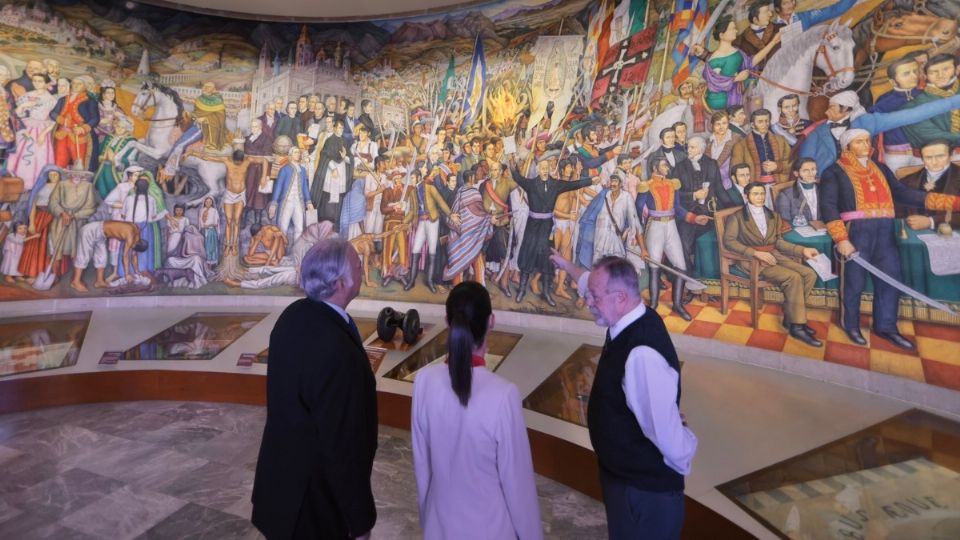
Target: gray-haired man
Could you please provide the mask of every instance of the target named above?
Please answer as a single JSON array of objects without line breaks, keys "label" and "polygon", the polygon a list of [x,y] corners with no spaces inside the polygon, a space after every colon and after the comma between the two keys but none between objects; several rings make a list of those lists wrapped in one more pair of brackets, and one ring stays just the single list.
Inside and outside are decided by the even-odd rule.
[{"label": "gray-haired man", "polygon": [[354,247],[341,238],[321,239],[304,257],[301,268],[301,283],[307,296],[285,308],[271,333],[267,379],[267,417],[253,486],[253,523],[267,538],[368,538],[377,516],[370,482],[378,435],[376,384],[356,326],[344,308],[359,294],[362,266]]},{"label": "gray-haired man", "polygon": [[588,405],[588,427],[592,444],[597,455],[608,522],[608,531],[610,539],[645,538],[679,538],[684,512],[684,476],[689,473],[697,445],[697,438],[687,427],[679,408],[680,378],[678,357],[663,321],[657,313],[643,304],[636,269],[623,257],[604,257],[595,262],[591,272],[585,272],[554,250],[550,261],[574,277],[597,324],[610,328],[597,367]]}]

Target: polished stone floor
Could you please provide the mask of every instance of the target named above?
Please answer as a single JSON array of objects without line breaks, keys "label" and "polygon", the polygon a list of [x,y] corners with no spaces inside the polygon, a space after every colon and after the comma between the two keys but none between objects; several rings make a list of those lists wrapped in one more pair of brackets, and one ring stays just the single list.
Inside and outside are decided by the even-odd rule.
[{"label": "polished stone floor", "polygon": [[[99,538],[109,539],[204,538],[260,538],[248,520],[254,470],[265,414],[263,407],[189,402],[145,401],[64,407],[0,416],[0,538],[65,540]],[[382,426],[373,480],[379,515],[374,538],[417,538],[419,531],[409,433]],[[606,526],[601,503],[546,478],[536,477],[545,531],[549,538],[605,538]]]}]

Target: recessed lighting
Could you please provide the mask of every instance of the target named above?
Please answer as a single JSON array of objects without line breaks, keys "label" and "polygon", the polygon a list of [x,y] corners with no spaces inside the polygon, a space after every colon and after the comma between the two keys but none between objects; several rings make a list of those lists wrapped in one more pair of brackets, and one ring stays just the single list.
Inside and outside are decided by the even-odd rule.
[{"label": "recessed lighting", "polygon": [[131,10],[135,9],[137,6],[137,4],[135,2],[129,1],[125,3],[125,7],[126,9]]}]

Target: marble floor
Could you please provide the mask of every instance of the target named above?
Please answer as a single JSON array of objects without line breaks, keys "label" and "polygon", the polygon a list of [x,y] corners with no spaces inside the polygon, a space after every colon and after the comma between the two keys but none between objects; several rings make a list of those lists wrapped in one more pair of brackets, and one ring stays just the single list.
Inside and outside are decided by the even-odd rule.
[{"label": "marble floor", "polygon": [[[190,402],[146,401],[62,407],[0,416],[0,538],[72,540],[76,539],[261,538],[248,520],[251,508],[249,501],[265,411],[263,407]],[[409,432],[381,426],[373,482],[379,517],[374,533],[375,538],[417,538],[419,531]],[[548,479],[536,477],[545,532],[551,538],[589,539],[605,537],[606,525],[601,503]]]}]

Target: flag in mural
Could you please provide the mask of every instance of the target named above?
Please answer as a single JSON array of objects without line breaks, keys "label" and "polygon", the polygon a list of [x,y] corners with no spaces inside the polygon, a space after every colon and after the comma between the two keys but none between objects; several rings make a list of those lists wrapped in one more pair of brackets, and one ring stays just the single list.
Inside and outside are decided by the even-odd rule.
[{"label": "flag in mural", "polygon": [[480,115],[485,94],[486,88],[486,63],[482,38],[479,34],[476,39],[464,104],[464,115],[463,126],[469,126]]},{"label": "flag in mural", "polygon": [[604,57],[609,44],[609,30],[614,14],[614,6],[611,0],[601,0],[597,9],[591,16],[587,31],[586,47],[583,58],[582,87],[581,91],[583,96],[589,93],[595,80],[599,61]]},{"label": "flag in mural", "polygon": [[672,82],[673,88],[677,88],[682,82],[688,78],[699,59],[695,57],[691,58],[689,52],[692,46],[690,42],[692,35],[700,35],[708,20],[707,5],[707,0],[676,0],[675,10],[671,24],[671,32],[678,32],[671,52],[675,66],[672,76]]},{"label": "flag in mural", "polygon": [[[540,36],[530,53],[536,57],[531,84],[531,109],[530,126],[539,126],[543,124],[542,128],[550,132],[559,127],[574,98],[574,92],[580,68],[580,59],[583,48],[583,39],[579,36]],[[548,122],[542,122],[549,113]],[[552,102],[552,113],[548,108]]]},{"label": "flag in mural", "polygon": [[601,64],[592,92],[591,103],[595,103],[604,95],[622,89],[627,89],[642,83],[646,77],[651,63],[657,30],[655,25],[622,41],[615,47],[608,50],[606,56]]},{"label": "flag in mural", "polygon": [[645,26],[645,19],[648,0],[622,0],[614,10],[613,18],[611,23],[608,42],[610,47],[614,47],[621,41],[642,30]]},{"label": "flag in mural", "polygon": [[455,77],[455,60],[453,55],[451,54],[446,74],[443,81],[438,100],[440,104],[445,104],[450,86]]}]

